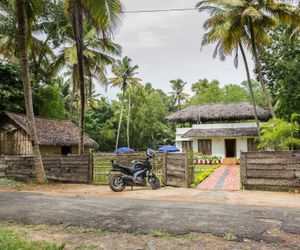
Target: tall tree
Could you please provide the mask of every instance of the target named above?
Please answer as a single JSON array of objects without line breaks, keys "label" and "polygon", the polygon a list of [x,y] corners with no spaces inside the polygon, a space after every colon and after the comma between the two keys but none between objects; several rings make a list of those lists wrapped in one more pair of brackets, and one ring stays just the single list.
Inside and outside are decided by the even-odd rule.
[{"label": "tall tree", "polygon": [[[90,22],[85,21],[83,27],[83,52],[84,74],[86,84],[85,89],[86,100],[91,96],[95,81],[103,85],[107,86],[106,70],[106,66],[113,64],[115,57],[121,55],[121,47],[110,39],[99,36],[96,29],[92,26]],[[53,65],[52,70],[56,72],[60,71],[62,68],[67,69],[65,76],[71,76],[68,80],[71,84],[72,90],[69,100],[69,118],[72,118],[73,108],[73,104],[75,95],[79,89],[77,64],[78,62],[76,45],[73,41],[72,27],[69,24],[61,29],[61,32],[64,33],[65,41],[65,45],[61,50],[56,60]]]},{"label": "tall tree", "polygon": [[175,80],[170,80],[172,90],[170,93],[173,98],[174,102],[177,103],[178,110],[180,109],[181,101],[183,101],[187,100],[188,94],[184,92],[184,88],[187,83],[188,82],[185,82],[181,79],[177,79]]},{"label": "tall tree", "polygon": [[[132,61],[129,57],[125,57],[121,60],[119,60],[113,65],[112,70],[113,75],[114,73],[114,77],[110,78],[109,81],[111,85],[115,87],[119,87],[122,91],[122,101],[120,115],[117,134],[116,143],[116,150],[118,147],[119,143],[120,131],[123,117],[125,93],[128,87],[136,85],[140,82],[139,78],[134,77],[137,73],[138,65],[134,65],[134,66],[131,65]],[[127,133],[127,142],[129,148],[129,128],[128,126]],[[128,113],[130,116],[130,110],[129,108],[129,113]],[[127,118],[130,119],[130,117]]]},{"label": "tall tree", "polygon": [[209,82],[207,79],[202,79],[204,80],[199,79],[197,82],[193,83],[191,89],[194,93],[198,95],[199,94],[201,94],[204,90],[208,88]]},{"label": "tall tree", "polygon": [[27,50],[28,35],[31,31],[30,28],[32,23],[35,19],[35,15],[43,1],[41,1],[16,0],[16,13],[18,21],[19,49],[20,47],[20,60],[22,80],[24,88],[25,106],[26,106],[27,122],[31,140],[33,148],[35,168],[36,172],[37,181],[40,183],[44,183],[47,181],[40,152],[39,147],[36,129],[34,115],[33,111],[32,94],[30,79],[29,69],[28,48]]},{"label": "tall tree", "polygon": [[116,28],[120,22],[120,19],[122,11],[122,6],[120,0],[88,0],[84,1],[80,0],[67,0],[67,10],[70,15],[74,32],[74,37],[76,44],[77,52],[77,56],[78,64],[77,62],[80,90],[80,103],[79,132],[79,142],[78,146],[79,154],[83,154],[84,150],[84,126],[85,104],[85,85],[84,76],[83,53],[83,15],[85,14],[90,21],[95,25],[97,29],[101,30],[104,35],[107,33],[112,33]]},{"label": "tall tree", "polygon": [[300,73],[299,69],[300,65],[300,37],[296,38],[292,42],[287,39],[286,34],[289,28],[285,26],[281,26],[269,32],[269,34],[272,40],[272,44],[261,49],[260,58],[262,65],[262,72],[273,99],[275,103],[274,107],[279,117],[289,120],[292,113],[300,113]]},{"label": "tall tree", "polygon": [[[267,101],[269,110],[272,116],[275,117],[275,115],[270,95],[264,83],[264,80],[261,71],[261,64],[258,55],[261,46],[270,42],[267,31],[271,28],[276,26],[278,21],[284,23],[290,23],[295,15],[293,10],[288,4],[279,4],[272,0],[263,1],[249,0],[227,0],[223,1],[215,0],[202,0],[197,5],[198,11],[208,11],[211,16],[210,21],[205,22],[208,25],[217,24],[219,28],[226,28],[228,31],[227,38],[231,43],[228,44],[230,48],[226,47],[225,46],[224,51],[228,52],[235,42],[237,37],[245,44],[250,51],[252,53],[256,68],[256,72]],[[219,20],[222,25],[219,25]]]}]

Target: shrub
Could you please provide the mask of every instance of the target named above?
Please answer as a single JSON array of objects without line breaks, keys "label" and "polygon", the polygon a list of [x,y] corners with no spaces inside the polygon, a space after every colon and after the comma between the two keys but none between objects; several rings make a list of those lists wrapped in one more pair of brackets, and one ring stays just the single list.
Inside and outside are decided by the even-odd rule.
[{"label": "shrub", "polygon": [[281,119],[276,119],[276,118],[269,121],[261,126],[261,130],[262,134],[260,138],[258,147],[259,149],[280,150],[291,150],[300,147],[300,139],[296,137],[299,132],[300,128],[298,122],[288,122]]}]

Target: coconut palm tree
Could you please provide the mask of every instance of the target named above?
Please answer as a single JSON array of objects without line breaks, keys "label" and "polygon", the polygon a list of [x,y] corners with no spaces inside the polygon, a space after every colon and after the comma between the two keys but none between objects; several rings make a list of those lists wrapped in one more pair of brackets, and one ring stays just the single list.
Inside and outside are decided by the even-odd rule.
[{"label": "coconut palm tree", "polygon": [[[119,120],[117,135],[116,142],[116,149],[118,148],[120,132],[123,115],[124,109],[124,105],[125,93],[128,87],[131,86],[137,85],[141,81],[139,78],[133,77],[137,74],[136,70],[138,69],[138,65],[134,65],[134,66],[131,65],[132,61],[129,57],[125,57],[121,60],[117,60],[113,66],[112,68],[112,72],[114,75],[114,77],[110,78],[109,81],[110,84],[115,87],[119,87],[122,91],[121,103],[121,110]],[[127,129],[127,142],[129,148],[129,126]],[[129,113],[128,113],[130,117],[130,109],[128,109]],[[128,116],[128,120],[130,119]]]},{"label": "coconut palm tree", "polygon": [[187,99],[188,95],[189,94],[184,93],[184,88],[187,83],[188,82],[185,82],[181,79],[177,79],[175,80],[170,80],[172,91],[170,93],[175,103],[177,103],[178,110],[180,109],[181,101],[185,101]]},{"label": "coconut palm tree", "polygon": [[[32,32],[35,35],[30,34],[28,45],[29,49],[30,70],[32,74],[32,78],[35,83],[47,83],[49,79],[47,74],[50,70],[51,63],[55,58],[54,49],[60,44],[57,42],[58,36],[58,27],[66,25],[68,20],[65,16],[62,7],[62,1],[60,0],[58,2],[48,1],[44,1],[42,10],[40,14],[41,17],[34,24],[32,28]],[[15,14],[15,6],[12,1],[0,1],[0,54],[6,59],[13,63],[17,63],[19,56],[19,50],[17,26],[17,18]],[[48,13],[52,10],[56,10],[57,13]]]},{"label": "coconut palm tree", "polygon": [[25,104],[26,108],[27,120],[28,127],[33,148],[35,168],[37,181],[40,183],[44,183],[47,181],[40,152],[39,148],[37,135],[34,116],[33,110],[32,95],[30,80],[29,67],[28,50],[27,46],[28,42],[28,37],[30,37],[30,31],[31,25],[35,18],[36,14],[41,6],[42,1],[16,0],[15,2],[16,12],[18,23],[19,46],[20,50],[20,61],[22,78],[24,89]]},{"label": "coconut palm tree", "polygon": [[258,54],[260,46],[267,44],[270,42],[268,34],[268,30],[278,24],[278,21],[282,23],[291,23],[294,15],[294,12],[291,6],[283,3],[279,4],[274,0],[256,1],[258,0],[226,0],[222,1],[216,0],[202,0],[196,6],[199,11],[208,11],[211,15],[210,20],[207,24],[212,25],[213,23],[218,24],[219,20],[222,22],[227,19],[226,25],[228,25],[227,29],[230,33],[228,34],[228,41],[234,43],[236,36],[240,37],[243,42],[250,51],[252,53],[255,64],[257,75],[266,99],[268,104],[269,111],[273,117],[276,117],[272,105],[272,101],[269,92],[265,85],[261,69],[261,65]]},{"label": "coconut palm tree", "polygon": [[84,123],[85,101],[85,90],[83,54],[83,19],[85,14],[92,24],[104,34],[113,32],[119,24],[122,11],[122,6],[120,0],[84,0],[86,1],[78,0],[66,0],[66,8],[71,18],[74,34],[74,38],[76,45],[77,52],[77,56],[78,64],[77,62],[79,80],[80,92],[80,104],[79,131],[79,136],[78,153],[83,155],[84,149],[84,144],[83,140],[84,136]]},{"label": "coconut palm tree", "polygon": [[218,22],[214,22],[215,16],[213,16],[204,23],[204,27],[209,31],[204,34],[202,41],[202,46],[216,42],[217,42],[213,55],[214,59],[218,54],[222,61],[225,60],[226,56],[235,52],[234,63],[235,67],[238,68],[238,53],[240,49],[240,53],[241,52],[246,72],[247,78],[248,87],[253,107],[254,114],[258,132],[259,137],[260,135],[260,128],[258,115],[257,110],[256,103],[253,91],[249,68],[245,52],[242,43],[241,38],[242,40],[244,34],[242,35],[236,35],[232,38],[230,31],[228,30],[231,26],[231,21],[226,18],[221,19],[224,16],[218,17]]},{"label": "coconut palm tree", "polygon": [[[111,39],[100,37],[97,33],[96,29],[92,26],[90,22],[84,22],[83,31],[83,52],[84,74],[85,82],[87,83],[85,87],[85,97],[87,100],[90,96],[94,87],[94,82],[96,81],[103,85],[107,85],[106,70],[106,66],[113,64],[115,56],[120,56],[121,52],[121,47],[117,44],[113,43]],[[70,76],[69,82],[72,87],[72,91],[69,100],[69,118],[72,118],[73,109],[73,105],[75,93],[79,90],[77,65],[78,61],[77,56],[77,49],[73,39],[72,28],[69,24],[66,26],[61,28],[59,32],[65,37],[65,45],[60,52],[52,66],[52,74],[55,74],[63,68],[67,68],[67,72],[64,76]]]}]

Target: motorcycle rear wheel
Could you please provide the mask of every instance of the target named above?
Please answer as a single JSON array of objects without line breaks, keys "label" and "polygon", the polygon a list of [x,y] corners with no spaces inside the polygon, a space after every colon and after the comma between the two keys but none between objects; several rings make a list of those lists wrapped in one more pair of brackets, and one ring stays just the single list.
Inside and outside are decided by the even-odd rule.
[{"label": "motorcycle rear wheel", "polygon": [[152,189],[155,190],[160,188],[160,182],[158,178],[156,177],[158,176],[153,175],[155,176],[150,177],[150,178],[149,182]]},{"label": "motorcycle rear wheel", "polygon": [[109,184],[110,188],[115,192],[121,192],[125,189],[126,185],[123,180],[121,175],[113,175],[110,177]]}]

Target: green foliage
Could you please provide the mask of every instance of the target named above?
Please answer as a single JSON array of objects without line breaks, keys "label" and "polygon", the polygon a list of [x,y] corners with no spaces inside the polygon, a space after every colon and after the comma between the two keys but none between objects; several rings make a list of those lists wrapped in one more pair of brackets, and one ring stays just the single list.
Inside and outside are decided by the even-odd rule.
[{"label": "green foliage", "polygon": [[272,119],[266,123],[261,126],[262,135],[260,139],[258,147],[259,149],[280,150],[288,150],[298,148],[300,147],[300,139],[295,136],[299,134],[300,127],[297,122],[288,122],[278,118],[276,119]]},{"label": "green foliage", "polygon": [[99,146],[98,151],[112,151],[116,136],[117,124],[114,115],[114,108],[111,104],[107,99],[102,97],[100,100],[95,100],[92,106],[87,109],[86,112],[85,130],[92,138],[98,142]]},{"label": "green foliage", "polygon": [[43,241],[27,241],[20,239],[17,235],[13,233],[8,230],[0,228],[0,249],[3,250],[15,250],[19,249],[26,250],[60,250],[64,249],[65,245],[65,243],[60,245],[52,244],[47,243]]},{"label": "green foliage", "polygon": [[[192,85],[192,89],[196,94],[187,102],[186,106],[192,104],[206,104],[211,103],[234,102],[250,102],[251,98],[248,90],[247,83],[243,82],[241,85],[231,84],[225,85],[224,87],[220,87],[219,81],[215,80],[210,82],[206,79],[200,80]],[[265,107],[265,102],[263,96],[263,94],[260,89],[257,83],[254,84],[254,93],[255,97],[259,100],[258,103]]]},{"label": "green foliage", "polygon": [[180,106],[182,101],[186,101],[188,97],[188,94],[184,93],[184,88],[187,83],[188,82],[185,82],[181,79],[178,79],[174,80],[170,80],[170,82],[172,90],[170,93],[172,98],[173,98],[174,103],[177,104],[177,109],[180,109]]},{"label": "green foliage", "polygon": [[23,87],[21,79],[19,67],[15,66],[14,64],[10,64],[5,62],[0,62],[0,110],[3,110],[19,112],[25,112],[23,92]]},{"label": "green foliage", "polygon": [[299,70],[300,66],[300,38],[299,38],[291,44],[286,37],[287,28],[283,26],[280,27],[269,32],[270,36],[272,40],[272,44],[261,49],[260,59],[262,63],[263,74],[272,96],[275,103],[275,111],[281,118],[289,119],[292,113],[300,113],[300,74]]},{"label": "green foliage", "polygon": [[23,185],[24,184],[20,182],[15,180],[16,179],[4,177],[2,178],[0,178],[0,186],[9,187],[7,186],[12,187],[18,187]]},{"label": "green foliage", "polygon": [[37,89],[34,98],[34,106],[36,113],[40,116],[59,119],[65,119],[66,115],[65,104],[61,94],[61,89],[59,85],[57,84],[53,84],[55,85],[46,85],[41,87]]}]

